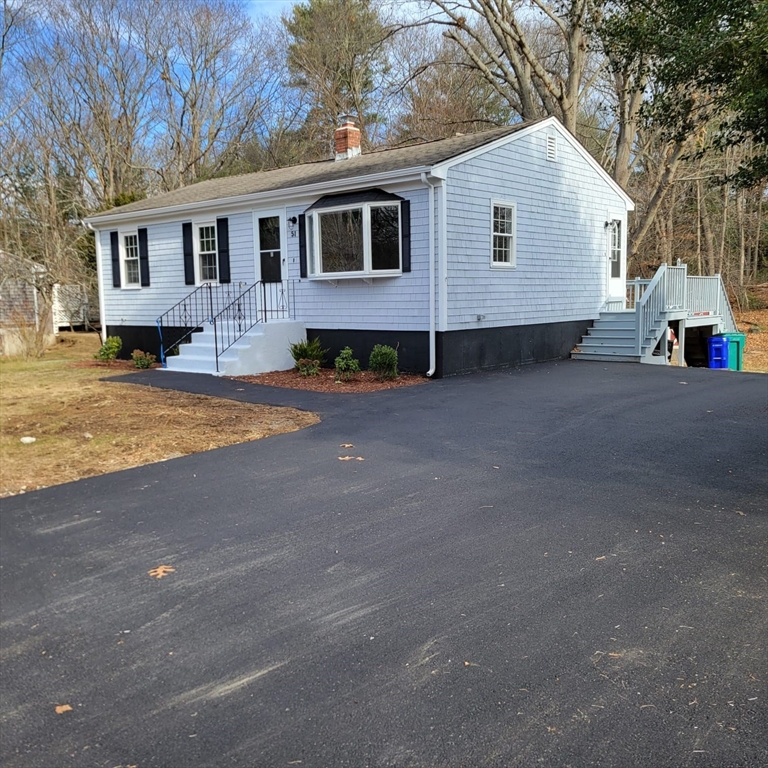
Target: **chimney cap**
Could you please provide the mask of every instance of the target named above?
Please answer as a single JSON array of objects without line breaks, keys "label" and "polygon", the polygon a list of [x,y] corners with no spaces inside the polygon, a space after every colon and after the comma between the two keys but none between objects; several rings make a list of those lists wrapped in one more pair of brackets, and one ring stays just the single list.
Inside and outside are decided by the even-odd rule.
[{"label": "chimney cap", "polygon": [[350,125],[355,126],[357,122],[357,118],[353,115],[349,114],[344,114],[339,117],[340,124],[343,126]]}]

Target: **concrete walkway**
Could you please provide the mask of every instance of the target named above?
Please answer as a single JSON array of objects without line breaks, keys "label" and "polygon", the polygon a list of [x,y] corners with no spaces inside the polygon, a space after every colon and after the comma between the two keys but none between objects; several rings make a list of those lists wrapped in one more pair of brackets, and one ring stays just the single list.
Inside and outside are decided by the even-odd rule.
[{"label": "concrete walkway", "polygon": [[[4,499],[0,519],[2,662],[0,681],[0,763],[5,766],[443,766],[757,766],[767,764],[768,377],[722,371],[566,362],[446,380],[366,396],[320,395],[259,387],[210,377],[156,371],[132,375],[130,381],[318,411],[324,421],[306,430]],[[161,564],[176,569],[160,580],[147,573]]]}]

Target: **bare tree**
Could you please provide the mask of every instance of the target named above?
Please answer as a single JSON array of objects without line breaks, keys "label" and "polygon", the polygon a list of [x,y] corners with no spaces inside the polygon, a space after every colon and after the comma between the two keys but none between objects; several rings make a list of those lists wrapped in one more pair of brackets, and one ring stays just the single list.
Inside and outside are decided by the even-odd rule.
[{"label": "bare tree", "polygon": [[525,119],[534,119],[546,114],[556,115],[571,132],[576,133],[580,101],[583,90],[589,86],[594,73],[590,65],[590,27],[594,10],[592,0],[568,0],[564,2],[548,2],[544,0],[431,0],[433,6],[440,10],[444,16],[436,22],[447,26],[445,34],[463,48],[467,57],[517,113]]},{"label": "bare tree", "polygon": [[262,26],[261,34],[257,34],[239,2],[232,0],[188,0],[180,4],[168,4],[159,0],[142,4],[142,12],[133,25],[140,26],[147,59],[158,73],[159,82],[154,95],[154,121],[162,138],[156,148],[155,165],[164,189],[173,189],[216,174],[226,162],[228,149],[250,136],[273,92],[274,74],[270,68],[269,28]]},{"label": "bare tree", "polygon": [[416,140],[433,140],[461,133],[469,133],[508,123],[515,115],[508,104],[468,60],[461,47],[453,41],[435,33],[435,28],[428,26],[416,26],[404,30],[394,42],[392,51],[393,69],[393,83],[390,99],[395,105],[388,132],[388,144],[395,144]]}]

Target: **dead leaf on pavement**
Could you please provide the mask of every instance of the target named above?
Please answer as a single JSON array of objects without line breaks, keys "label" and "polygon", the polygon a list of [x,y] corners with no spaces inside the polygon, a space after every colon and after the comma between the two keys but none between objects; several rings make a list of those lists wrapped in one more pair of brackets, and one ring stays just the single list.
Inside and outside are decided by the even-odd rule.
[{"label": "dead leaf on pavement", "polygon": [[341,456],[337,458],[341,461],[347,461],[352,460],[356,457],[350,456]]},{"label": "dead leaf on pavement", "polygon": [[345,444],[341,444],[340,447],[345,448],[350,448],[354,447],[354,445],[350,443],[343,443]]},{"label": "dead leaf on pavement", "polygon": [[741,516],[746,516],[744,512],[739,510],[736,510],[735,513]]},{"label": "dead leaf on pavement", "polygon": [[175,572],[175,568],[167,565],[161,565],[156,568],[152,569],[147,572],[150,576],[155,578],[160,579],[169,574]]},{"label": "dead leaf on pavement", "polygon": [[606,560],[606,556],[599,556],[601,557],[596,557],[595,560],[598,561]]},{"label": "dead leaf on pavement", "polygon": [[62,705],[56,705],[55,710],[56,714],[62,714],[66,712],[72,711],[73,708],[68,704],[64,704]]}]

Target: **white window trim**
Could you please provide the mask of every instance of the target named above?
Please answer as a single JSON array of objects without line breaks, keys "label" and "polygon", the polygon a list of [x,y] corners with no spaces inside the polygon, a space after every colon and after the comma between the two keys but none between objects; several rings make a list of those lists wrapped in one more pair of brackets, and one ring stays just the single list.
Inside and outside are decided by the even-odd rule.
[{"label": "white window trim", "polygon": [[[311,237],[313,253],[309,255],[308,273],[309,279],[332,281],[346,279],[366,279],[402,276],[402,207],[399,200],[388,200],[386,201],[364,202],[353,204],[323,208],[308,213],[306,222],[307,228],[312,227]],[[363,270],[346,272],[312,272],[314,268],[321,263],[320,251],[319,218],[322,214],[348,211],[362,209],[363,215]],[[399,268],[394,270],[372,270],[372,263],[370,221],[370,214],[371,208],[398,206],[398,238]],[[310,232],[307,232],[308,249],[309,247]]]},{"label": "white window trim", "polygon": [[[193,244],[195,279],[195,284],[199,286],[207,284],[214,285],[219,284],[219,254],[218,231],[216,224],[216,220],[203,219],[193,221]],[[215,280],[209,279],[203,280],[202,275],[200,255],[200,228],[210,226],[214,228],[216,239],[216,272],[217,276]]]},{"label": "white window trim", "polygon": [[[140,251],[138,251],[138,229],[127,229],[123,230],[118,230],[119,244],[120,269],[121,281],[121,289],[126,290],[138,290],[142,288],[141,283],[141,270]],[[127,272],[125,238],[128,236],[136,236],[138,259],[137,257],[138,275],[138,282],[129,284],[127,280]]]},{"label": "white window trim", "polygon": [[[518,235],[517,230],[517,205],[515,202],[492,199],[490,205],[490,235],[489,240],[490,252],[489,256],[491,268],[501,270],[515,270],[517,267],[517,260],[516,256]],[[494,207],[502,207],[511,208],[513,212],[513,231],[511,235],[512,239],[511,260],[509,263],[494,261],[494,234],[493,230],[494,218]]]}]

